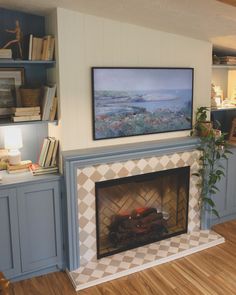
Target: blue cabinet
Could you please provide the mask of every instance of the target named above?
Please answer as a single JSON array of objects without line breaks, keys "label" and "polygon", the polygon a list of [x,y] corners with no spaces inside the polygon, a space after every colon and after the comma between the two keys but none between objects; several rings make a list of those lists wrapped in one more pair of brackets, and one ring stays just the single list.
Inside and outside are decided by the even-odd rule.
[{"label": "blue cabinet", "polygon": [[62,268],[63,262],[61,214],[61,199],[60,176],[55,176],[50,180],[43,176],[35,181],[32,179],[14,184],[6,185],[7,189],[0,189],[0,271],[3,271],[7,278],[17,280],[57,270]]},{"label": "blue cabinet", "polygon": [[19,244],[18,225],[17,206],[16,191],[13,189],[5,189],[0,191],[0,270],[4,272],[7,277],[12,277],[20,272],[20,253]]},{"label": "blue cabinet", "polygon": [[220,217],[220,219],[214,216],[211,217],[210,225],[211,223],[211,225],[224,222],[236,218],[236,162],[236,147],[233,147],[230,149],[232,153],[233,154],[229,155],[228,160],[226,160],[222,163],[225,168],[225,177],[222,178],[220,182],[217,186],[218,187],[220,191],[213,197],[216,204],[216,207],[219,213]]}]

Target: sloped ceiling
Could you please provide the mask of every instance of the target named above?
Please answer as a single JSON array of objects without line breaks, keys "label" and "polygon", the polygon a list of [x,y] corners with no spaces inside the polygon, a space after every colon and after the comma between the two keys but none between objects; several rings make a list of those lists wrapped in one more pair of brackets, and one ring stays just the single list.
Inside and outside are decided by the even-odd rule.
[{"label": "sloped ceiling", "polygon": [[[236,7],[232,5],[236,4],[234,0],[140,0],[0,0],[1,7],[18,10],[21,10],[45,15],[52,9],[56,7],[60,7],[112,19],[135,24],[159,30],[187,36],[198,39],[211,41],[216,47],[221,48],[225,47],[229,50],[236,51]],[[222,2],[233,4],[228,5]]]}]

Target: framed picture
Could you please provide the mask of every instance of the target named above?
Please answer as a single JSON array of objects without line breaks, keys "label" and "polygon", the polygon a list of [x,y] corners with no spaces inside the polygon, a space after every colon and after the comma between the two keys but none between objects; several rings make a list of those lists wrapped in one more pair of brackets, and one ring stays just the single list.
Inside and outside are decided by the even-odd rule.
[{"label": "framed picture", "polygon": [[96,140],[159,133],[188,130],[192,128],[193,75],[193,68],[110,68],[94,67],[92,70],[92,93],[93,115],[93,139]]},{"label": "framed picture", "polygon": [[24,68],[0,68],[0,116],[7,116],[11,114],[11,108],[14,107],[20,106],[20,99],[19,88],[24,82]]},{"label": "framed picture", "polygon": [[230,134],[229,138],[229,142],[235,144],[236,144],[236,118],[234,118],[232,122]]}]

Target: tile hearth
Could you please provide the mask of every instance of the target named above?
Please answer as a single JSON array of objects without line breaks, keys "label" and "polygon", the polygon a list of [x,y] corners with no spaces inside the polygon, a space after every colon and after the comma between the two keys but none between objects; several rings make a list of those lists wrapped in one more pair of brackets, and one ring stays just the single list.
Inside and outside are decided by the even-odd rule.
[{"label": "tile hearth", "polygon": [[205,230],[197,230],[199,231],[194,231],[151,244],[127,251],[95,261],[89,262],[73,272],[67,272],[77,292],[78,291],[114,279],[143,270],[148,268],[180,258],[188,255],[214,246],[219,244],[224,243],[224,238],[213,231]]}]

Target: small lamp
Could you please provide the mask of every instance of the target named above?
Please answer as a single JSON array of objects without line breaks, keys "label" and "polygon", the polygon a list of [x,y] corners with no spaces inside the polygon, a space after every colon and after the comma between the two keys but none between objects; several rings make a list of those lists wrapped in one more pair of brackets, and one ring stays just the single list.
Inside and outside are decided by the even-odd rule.
[{"label": "small lamp", "polygon": [[22,136],[21,129],[16,127],[6,127],[4,131],[4,145],[6,149],[9,149],[9,161],[10,165],[17,165],[21,163],[21,154],[19,150],[23,146],[22,141]]}]

